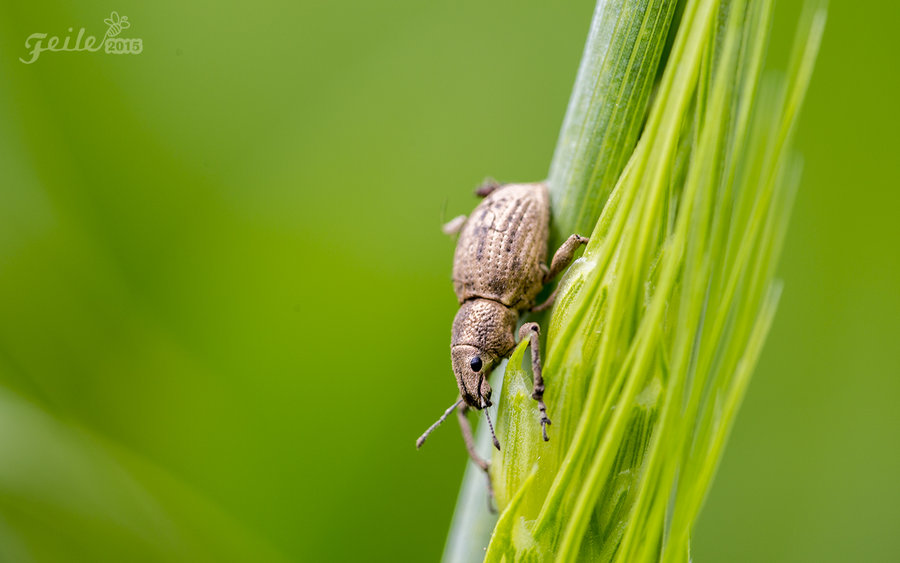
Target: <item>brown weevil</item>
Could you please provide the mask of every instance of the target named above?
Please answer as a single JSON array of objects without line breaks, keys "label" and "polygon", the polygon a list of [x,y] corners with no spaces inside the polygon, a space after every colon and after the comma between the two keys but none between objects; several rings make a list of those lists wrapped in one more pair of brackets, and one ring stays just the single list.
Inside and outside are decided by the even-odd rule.
[{"label": "brown weevil", "polygon": [[[548,268],[546,261],[550,217],[549,196],[546,185],[542,183],[500,185],[494,182],[487,182],[475,192],[483,200],[468,217],[460,216],[445,224],[444,233],[459,234],[453,262],[453,284],[460,306],[453,323],[451,335],[451,362],[461,396],[416,442],[420,448],[430,433],[456,409],[469,456],[484,470],[488,472],[488,463],[475,453],[471,429],[465,415],[469,408],[480,410],[492,405],[488,376],[496,365],[511,354],[517,343],[514,334],[520,313],[541,311],[552,305],[555,292],[542,304],[535,306],[535,301],[542,288],[570,264],[578,247],[588,242],[587,238],[573,233],[556,252]],[[530,339],[533,375],[533,399],[537,401],[544,441],[548,441],[547,426],[551,423],[546,412],[539,346],[539,325],[529,321],[518,330],[518,340]],[[495,448],[500,449],[489,416],[485,410]]]}]

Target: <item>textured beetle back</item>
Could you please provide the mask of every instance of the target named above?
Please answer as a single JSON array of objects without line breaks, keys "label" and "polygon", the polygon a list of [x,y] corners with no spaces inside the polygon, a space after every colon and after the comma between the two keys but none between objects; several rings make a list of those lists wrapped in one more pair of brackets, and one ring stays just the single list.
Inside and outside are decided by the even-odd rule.
[{"label": "textured beetle back", "polygon": [[546,262],[549,221],[549,198],[545,184],[511,184],[500,187],[485,198],[469,216],[460,233],[454,258],[453,276],[455,292],[460,303],[473,298],[491,299],[518,310],[531,307],[542,286],[544,272],[541,266]]}]

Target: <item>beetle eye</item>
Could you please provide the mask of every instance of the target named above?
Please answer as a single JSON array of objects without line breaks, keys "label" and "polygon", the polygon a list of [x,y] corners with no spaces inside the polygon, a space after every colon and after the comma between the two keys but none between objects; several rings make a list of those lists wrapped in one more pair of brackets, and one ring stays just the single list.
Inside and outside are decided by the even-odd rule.
[{"label": "beetle eye", "polygon": [[470,364],[471,368],[474,372],[479,372],[483,366],[481,358],[478,356],[474,356],[471,360]]}]

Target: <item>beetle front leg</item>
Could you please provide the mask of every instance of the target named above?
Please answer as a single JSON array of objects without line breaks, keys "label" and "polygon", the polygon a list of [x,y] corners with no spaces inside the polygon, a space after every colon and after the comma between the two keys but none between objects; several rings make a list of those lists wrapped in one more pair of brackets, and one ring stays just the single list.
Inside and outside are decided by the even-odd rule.
[{"label": "beetle front leg", "polygon": [[542,433],[544,441],[549,441],[546,427],[551,424],[546,412],[546,406],[543,400],[544,386],[540,354],[540,344],[539,339],[540,333],[540,329],[537,323],[532,322],[523,324],[519,331],[519,341],[528,337],[531,351],[533,378],[533,389],[532,398],[537,401],[541,417]]},{"label": "beetle front leg", "polygon": [[581,246],[589,243],[589,238],[573,234],[562,245],[553,256],[549,270],[545,274],[543,282],[546,283],[553,279],[567,267],[573,260],[575,251]]},{"label": "beetle front leg", "polygon": [[457,413],[462,435],[463,435],[465,446],[470,457],[484,472],[487,478],[488,495],[488,508],[493,513],[497,511],[493,508],[492,500],[494,495],[492,485],[489,462],[480,457],[476,451],[474,444],[474,440],[471,426],[466,414],[470,408],[462,401],[457,409]]}]

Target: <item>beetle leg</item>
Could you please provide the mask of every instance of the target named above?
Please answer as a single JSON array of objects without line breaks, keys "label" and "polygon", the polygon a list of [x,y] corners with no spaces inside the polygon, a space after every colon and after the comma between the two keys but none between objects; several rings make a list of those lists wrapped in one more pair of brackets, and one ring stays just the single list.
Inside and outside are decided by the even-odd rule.
[{"label": "beetle leg", "polygon": [[467,451],[472,460],[484,471],[488,473],[489,467],[489,463],[478,455],[475,449],[472,429],[466,414],[470,408],[465,403],[461,403],[457,409],[457,413],[462,433]]},{"label": "beetle leg", "polygon": [[534,378],[532,398],[538,402],[538,406],[541,416],[542,434],[544,441],[549,441],[546,428],[551,422],[546,413],[546,406],[543,400],[544,386],[540,354],[540,344],[539,340],[540,332],[539,324],[531,322],[523,324],[519,331],[519,340],[528,338],[531,349],[532,369]]},{"label": "beetle leg", "polygon": [[466,221],[467,217],[464,215],[459,215],[443,225],[442,228],[442,232],[447,235],[455,235],[459,233]]},{"label": "beetle leg", "polygon": [[496,512],[492,504],[493,494],[492,482],[489,470],[490,466],[488,462],[479,456],[475,449],[473,435],[470,423],[466,415],[469,409],[468,405],[462,402],[457,409],[457,413],[466,449],[470,457],[484,472],[487,479],[488,495],[488,506],[491,512]]},{"label": "beetle leg", "polygon": [[501,187],[501,184],[492,178],[486,178],[483,182],[475,191],[475,195],[482,198],[486,197],[492,193],[492,192]]},{"label": "beetle leg", "polygon": [[536,313],[541,312],[551,307],[555,301],[558,291],[558,287],[553,290],[553,291],[549,297],[542,303],[531,308],[530,312]]},{"label": "beetle leg", "polygon": [[574,234],[565,241],[561,247],[557,250],[552,259],[549,271],[545,274],[543,282],[546,283],[553,279],[567,267],[573,260],[575,252],[579,246],[589,243],[589,238]]}]

